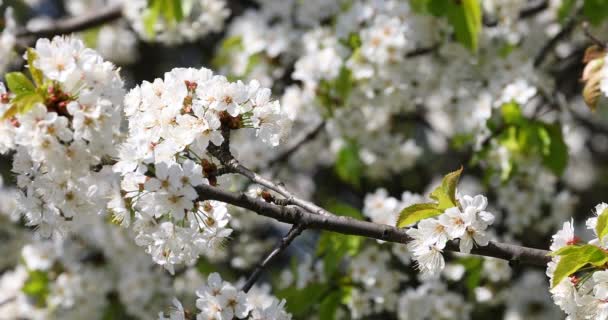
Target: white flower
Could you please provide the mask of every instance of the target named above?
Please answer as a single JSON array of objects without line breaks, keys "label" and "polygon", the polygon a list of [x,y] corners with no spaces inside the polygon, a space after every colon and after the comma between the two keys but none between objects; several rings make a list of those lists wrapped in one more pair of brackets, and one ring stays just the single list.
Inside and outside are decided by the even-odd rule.
[{"label": "white flower", "polygon": [[185,313],[182,305],[180,301],[176,298],[173,299],[173,305],[176,308],[169,313],[169,317],[165,317],[163,312],[159,312],[159,320],[186,320]]},{"label": "white flower", "polygon": [[465,233],[460,237],[459,247],[461,252],[466,253],[470,253],[474,243],[475,243],[481,246],[485,246],[489,244],[490,237],[488,233],[484,231],[486,228],[488,226],[478,220],[475,220],[471,225],[467,226]]},{"label": "white flower", "polygon": [[451,207],[453,208],[446,209],[444,213],[439,216],[439,221],[445,226],[450,239],[458,238],[464,235],[467,227],[475,220],[475,212],[467,211],[463,212],[457,207]]},{"label": "white flower", "polygon": [[238,290],[231,284],[222,280],[218,273],[210,274],[206,285],[196,291],[197,296],[196,305],[201,311],[196,319],[232,319],[235,317],[242,319],[248,315],[251,309],[251,305],[248,301],[247,294]]},{"label": "white flower", "polygon": [[231,319],[235,316],[238,318],[243,318],[249,313],[250,307],[247,302],[247,296],[244,292],[240,292],[235,288],[231,286],[224,286],[220,292],[220,294],[218,297],[218,302],[222,309],[221,315],[222,319]]},{"label": "white flower", "polygon": [[45,242],[41,242],[41,243],[25,245],[22,250],[22,256],[28,269],[35,270],[40,270],[45,271],[50,269],[55,261],[54,250],[51,243]]},{"label": "white flower", "polygon": [[[594,211],[595,215],[597,216],[601,215],[604,210],[608,209],[608,204],[607,204],[603,202],[595,206]],[[597,217],[591,217],[586,221],[586,225],[588,229],[595,230],[597,223]]]},{"label": "white flower", "polygon": [[424,236],[426,242],[430,245],[436,244],[441,247],[445,246],[445,244],[448,240],[447,228],[436,219],[424,219],[418,223],[418,229]]},{"label": "white flower", "polygon": [[76,69],[77,66],[74,57],[73,48],[66,44],[66,40],[62,38],[55,38],[52,43],[49,39],[42,38],[37,40],[36,45],[36,50],[39,58],[34,62],[34,66],[41,70],[48,78],[62,82],[68,80],[68,79]]},{"label": "white flower", "polygon": [[500,98],[497,103],[497,107],[505,103],[515,102],[523,106],[535,96],[537,92],[537,88],[529,84],[526,80],[522,79],[518,79],[513,82],[507,85],[504,89]]},{"label": "white flower", "polygon": [[444,268],[445,262],[443,258],[442,251],[445,246],[445,242],[443,243],[429,244],[429,236],[417,229],[413,228],[407,230],[407,234],[413,239],[408,243],[408,247],[412,253],[418,267],[422,273],[432,275],[436,274]]},{"label": "white flower", "polygon": [[573,219],[569,220],[571,221],[564,222],[562,229],[558,231],[555,235],[552,236],[552,242],[550,248],[551,251],[555,251],[563,247],[569,245],[574,244],[579,240],[574,234],[574,230]]}]

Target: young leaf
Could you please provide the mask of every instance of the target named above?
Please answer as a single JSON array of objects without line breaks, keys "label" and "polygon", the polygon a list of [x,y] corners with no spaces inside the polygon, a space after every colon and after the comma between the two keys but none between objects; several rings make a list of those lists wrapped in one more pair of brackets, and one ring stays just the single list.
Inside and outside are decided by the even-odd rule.
[{"label": "young leaf", "polygon": [[567,245],[555,251],[553,251],[547,254],[549,256],[560,256],[569,254],[576,251],[580,245]]},{"label": "young leaf", "polygon": [[353,86],[352,73],[349,69],[344,66],[340,70],[339,76],[335,79],[335,88],[336,96],[341,99],[342,104],[346,103],[348,97]]},{"label": "young leaf", "polygon": [[3,113],[1,118],[0,119],[1,120],[3,121],[11,118],[18,114],[18,108],[17,106],[13,104]]},{"label": "young leaf", "polygon": [[46,300],[49,293],[49,282],[48,273],[41,271],[34,270],[29,272],[28,277],[24,284],[22,288],[22,292],[33,299],[35,301],[36,305],[42,307],[46,305]]},{"label": "young leaf", "polygon": [[599,247],[592,245],[583,245],[581,246],[573,246],[571,249],[563,251],[560,255],[561,258],[556,267],[553,277],[552,287],[554,287],[558,284],[565,278],[577,272],[579,269],[588,264],[595,266],[601,266],[608,262],[608,254]]},{"label": "young leaf", "polygon": [[414,204],[405,208],[400,212],[399,217],[397,223],[397,227],[402,228],[419,221],[425,219],[439,215],[444,211],[439,209],[435,203],[422,203],[418,204]]},{"label": "young leaf", "polygon": [[453,27],[455,31],[456,38],[459,42],[472,51],[477,51],[478,45],[478,37],[482,27],[482,18],[480,0],[442,0],[445,2],[449,2],[449,7],[447,11],[448,20]]},{"label": "young leaf", "polygon": [[32,109],[37,103],[41,103],[45,100],[41,95],[36,92],[25,92],[27,93],[20,94],[13,98],[11,102],[17,109],[17,112],[21,114],[25,113]]},{"label": "young leaf", "polygon": [[10,72],[5,75],[6,82],[8,87],[13,93],[17,95],[33,92],[35,88],[34,84],[21,72]]},{"label": "young leaf", "polygon": [[585,0],[583,6],[583,14],[591,24],[596,25],[600,24],[602,21],[608,17],[608,1],[604,0]]},{"label": "young leaf", "polygon": [[608,235],[608,209],[606,209],[598,216],[595,230],[598,238],[602,243],[605,236]]},{"label": "young leaf", "polygon": [[568,160],[568,148],[565,142],[560,126],[556,124],[543,124],[543,127],[547,135],[543,141],[549,143],[543,151],[542,155],[543,165],[549,169],[558,176],[561,176],[567,166]]},{"label": "young leaf", "polygon": [[[353,257],[357,255],[361,249],[362,241],[361,237],[349,235],[345,235],[329,232],[322,232],[317,247],[317,254],[323,257],[324,267],[325,274],[328,278],[332,276],[339,266],[345,256]],[[362,219],[363,215],[355,208],[343,203],[334,203],[328,206],[328,210],[342,216],[346,216],[357,219]]]},{"label": "young leaf", "polygon": [[155,37],[155,29],[156,23],[158,18],[161,13],[161,9],[163,4],[163,0],[151,0],[148,8],[146,12],[143,17],[144,29],[146,33],[149,37]]},{"label": "young leaf", "polygon": [[444,210],[449,208],[459,206],[458,202],[456,199],[456,188],[461,174],[463,170],[463,166],[460,169],[450,173],[445,176],[442,181],[441,185],[436,188],[430,195],[430,197],[438,202],[437,208],[443,211]]},{"label": "young leaf", "polygon": [[521,111],[520,105],[514,102],[506,103],[501,106],[501,114],[503,119],[506,124],[522,124],[525,120]]},{"label": "young leaf", "polygon": [[184,16],[184,12],[182,6],[182,0],[172,0],[172,6],[173,16],[176,22],[179,22],[183,20]]},{"label": "young leaf", "polygon": [[363,168],[363,164],[359,157],[359,149],[357,145],[353,143],[349,143],[344,146],[340,150],[337,155],[335,166],[335,170],[338,176],[341,180],[350,184],[357,187],[360,185],[361,176]]},{"label": "young leaf", "polygon": [[29,71],[36,86],[38,87],[42,86],[43,82],[43,75],[41,70],[40,70],[34,66],[34,62],[37,58],[37,55],[33,48],[28,48],[27,51],[27,62],[29,70]]}]

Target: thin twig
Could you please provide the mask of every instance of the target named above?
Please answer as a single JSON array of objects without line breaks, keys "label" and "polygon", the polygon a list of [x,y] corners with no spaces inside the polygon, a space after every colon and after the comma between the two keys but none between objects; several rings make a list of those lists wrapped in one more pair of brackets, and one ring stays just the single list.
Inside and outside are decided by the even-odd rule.
[{"label": "thin twig", "polygon": [[252,273],[247,280],[242,289],[244,292],[248,292],[259,278],[261,276],[262,272],[267,265],[277,256],[288,247],[295,238],[300,235],[304,228],[301,224],[295,224],[281,240],[276,244],[274,248],[256,267]]},{"label": "thin twig", "polygon": [[546,43],[541,49],[535,57],[533,64],[534,67],[538,67],[545,61],[546,57],[555,47],[558,43],[560,41],[570,34],[570,33],[574,28],[578,19],[577,12],[570,17],[568,21],[561,30]]},{"label": "thin twig", "polygon": [[597,45],[601,48],[606,49],[606,43],[603,42],[595,36],[593,35],[589,29],[589,24],[586,20],[585,22],[583,22],[582,26],[585,36],[589,38],[593,43]]},{"label": "thin twig", "polygon": [[[411,239],[404,229],[351,218],[346,216],[326,215],[314,214],[298,207],[279,206],[260,199],[251,197],[243,193],[235,193],[208,185],[202,185],[196,188],[200,200],[215,200],[253,211],[258,214],[286,223],[294,225],[300,225],[304,228],[330,231],[348,235],[356,235],[391,242],[407,244]],[[471,254],[492,257],[525,264],[544,266],[550,261],[549,251],[491,241],[487,246],[479,246],[472,249]],[[452,241],[447,245],[445,250],[458,252],[458,245],[456,241]]]},{"label": "thin twig", "polygon": [[302,199],[295,196],[282,185],[273,182],[259,175],[253,171],[239,163],[233,156],[230,151],[230,129],[221,131],[224,137],[224,142],[219,147],[212,144],[209,145],[207,149],[209,153],[219,160],[225,167],[231,170],[246,177],[253,182],[269,189],[277,193],[286,198],[287,203],[289,204],[298,206],[312,213],[323,215],[333,215],[326,210],[308,201]]},{"label": "thin twig", "polygon": [[36,29],[27,29],[18,33],[17,36],[21,38],[38,38],[51,37],[56,35],[69,34],[75,32],[82,31],[90,28],[99,26],[118,19],[122,17],[122,5],[114,5],[88,14],[55,21],[49,25]]},{"label": "thin twig", "polygon": [[428,54],[433,52],[438,48],[440,44],[436,43],[428,47],[424,47],[413,49],[415,50],[410,51],[405,54],[406,57],[409,58],[415,57]]},{"label": "thin twig", "polygon": [[[532,4],[524,8],[520,11],[518,15],[519,19],[525,19],[533,16],[539,13],[548,8],[548,0],[542,0],[535,3],[533,1]],[[484,26],[489,27],[493,27],[498,25],[498,20],[492,20],[490,21],[484,21]]]},{"label": "thin twig", "polygon": [[0,307],[1,307],[16,300],[17,296],[14,296],[10,297],[2,301],[0,301]]}]

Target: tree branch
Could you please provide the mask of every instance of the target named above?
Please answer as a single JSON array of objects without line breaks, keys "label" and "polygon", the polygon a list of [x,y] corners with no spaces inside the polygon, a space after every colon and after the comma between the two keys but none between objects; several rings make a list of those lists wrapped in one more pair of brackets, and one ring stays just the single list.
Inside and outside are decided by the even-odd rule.
[{"label": "tree branch", "polygon": [[431,53],[439,48],[440,44],[436,43],[428,47],[420,47],[406,53],[404,57],[411,58]]},{"label": "tree branch", "polygon": [[276,244],[274,248],[256,267],[250,276],[247,280],[242,289],[244,292],[248,292],[255,283],[259,278],[264,268],[277,256],[288,247],[295,238],[300,235],[303,230],[304,230],[303,226],[299,224],[295,224],[281,240]]},{"label": "tree branch", "polygon": [[577,18],[577,14],[579,10],[575,10],[577,11],[570,17],[568,21],[560,31],[545,44],[534,58],[533,66],[538,67],[542,64],[548,54],[553,50],[557,43],[570,34],[570,33],[574,28],[578,20]]},{"label": "tree branch", "polygon": [[230,141],[230,132],[229,129],[223,131],[224,141],[220,147],[210,144],[207,149],[209,153],[219,160],[227,169],[244,176],[253,182],[269,189],[277,193],[286,198],[287,204],[298,206],[312,213],[323,215],[332,215],[330,212],[308,201],[299,198],[295,196],[290,192],[281,184],[277,184],[259,175],[241,164],[234,158],[229,149]]},{"label": "tree branch", "polygon": [[[253,211],[261,215],[286,223],[294,225],[300,225],[304,228],[330,231],[350,235],[354,235],[391,242],[406,244],[411,241],[405,229],[359,220],[344,216],[314,214],[297,207],[278,206],[259,199],[250,197],[243,193],[235,193],[227,191],[208,185],[203,185],[196,188],[201,200],[215,200]],[[491,241],[487,246],[473,248],[470,254],[493,257],[513,262],[533,265],[544,266],[550,261],[549,251]],[[458,244],[455,240],[447,245],[445,250],[458,252]]]},{"label": "tree branch", "polygon": [[116,20],[122,17],[122,5],[114,5],[88,14],[55,21],[49,25],[37,29],[23,30],[17,34],[18,37],[29,38],[49,38],[56,35],[69,34],[75,32],[82,31],[94,27]]},{"label": "tree branch", "polygon": [[[531,4],[528,6],[523,8],[519,13],[518,18],[521,19],[525,19],[533,16],[539,13],[548,8],[548,0],[535,1],[537,2],[530,1]],[[484,18],[484,26],[489,27],[493,27],[499,24],[497,20],[486,21]]]}]

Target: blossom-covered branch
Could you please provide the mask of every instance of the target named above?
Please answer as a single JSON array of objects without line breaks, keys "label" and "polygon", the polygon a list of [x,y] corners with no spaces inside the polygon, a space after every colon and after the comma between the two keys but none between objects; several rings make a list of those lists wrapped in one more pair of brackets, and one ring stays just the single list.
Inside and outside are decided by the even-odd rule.
[{"label": "blossom-covered branch", "polygon": [[[201,200],[216,200],[253,211],[261,215],[269,217],[279,221],[295,225],[301,225],[308,229],[326,230],[344,234],[361,236],[386,241],[406,244],[410,242],[412,238],[405,232],[408,230],[385,225],[354,219],[349,217],[332,215],[316,215],[297,207],[288,207],[275,205],[256,198],[251,197],[243,193],[236,193],[227,191],[208,185],[202,185],[196,188]],[[549,251],[491,241],[487,246],[476,247],[471,250],[471,254],[493,257],[518,263],[545,266],[550,259],[547,255]],[[458,252],[458,245],[452,242],[446,246],[447,250]]]},{"label": "blossom-covered branch", "polygon": [[297,197],[295,196],[282,185],[273,182],[259,175],[238,162],[230,152],[230,130],[222,130],[223,141],[222,144],[218,146],[210,144],[207,149],[209,153],[219,160],[226,168],[244,176],[253,182],[265,187],[284,196],[288,204],[296,205],[310,212],[321,215],[332,215],[328,211],[320,207],[315,204]]}]

